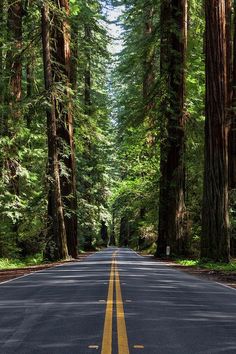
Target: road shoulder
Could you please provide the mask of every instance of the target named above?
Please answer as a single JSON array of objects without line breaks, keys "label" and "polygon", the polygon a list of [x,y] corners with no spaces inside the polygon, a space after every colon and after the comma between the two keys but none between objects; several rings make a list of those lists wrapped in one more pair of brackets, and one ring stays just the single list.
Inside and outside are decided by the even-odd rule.
[{"label": "road shoulder", "polygon": [[145,258],[147,258],[153,261],[160,262],[164,264],[169,267],[179,270],[194,276],[204,279],[213,281],[232,288],[236,289],[236,273],[234,272],[227,272],[219,271],[215,270],[203,269],[199,267],[192,267],[178,264],[172,260],[164,260],[158,259],[153,256],[139,254],[141,255]]},{"label": "road shoulder", "polygon": [[24,276],[38,271],[44,270],[58,266],[69,263],[81,262],[82,261],[89,256],[97,252],[87,252],[82,254],[78,255],[77,259],[72,259],[68,261],[63,261],[50,263],[40,264],[42,265],[30,266],[21,268],[9,269],[4,269],[0,270],[0,284],[9,280],[10,280]]}]

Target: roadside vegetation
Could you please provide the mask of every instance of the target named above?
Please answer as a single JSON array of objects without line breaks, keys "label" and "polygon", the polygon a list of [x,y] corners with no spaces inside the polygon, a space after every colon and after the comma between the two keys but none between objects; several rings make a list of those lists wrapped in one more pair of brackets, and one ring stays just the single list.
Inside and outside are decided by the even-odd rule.
[{"label": "roadside vegetation", "polygon": [[22,268],[26,267],[39,265],[43,263],[43,256],[42,254],[38,254],[30,257],[24,258],[26,259],[20,258],[22,259],[16,258],[9,258],[11,259],[5,258],[0,258],[0,269],[13,269]]},{"label": "roadside vegetation", "polygon": [[236,261],[234,260],[229,263],[213,262],[205,261],[201,259],[173,259],[174,262],[181,265],[189,267],[206,269],[214,271],[231,272],[236,272]]}]

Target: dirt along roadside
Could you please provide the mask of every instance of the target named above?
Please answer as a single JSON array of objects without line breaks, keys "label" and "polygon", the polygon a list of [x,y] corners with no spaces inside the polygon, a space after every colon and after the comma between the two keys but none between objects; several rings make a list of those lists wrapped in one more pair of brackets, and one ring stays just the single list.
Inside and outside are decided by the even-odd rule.
[{"label": "dirt along roadside", "polygon": [[231,272],[205,269],[198,267],[187,266],[176,263],[175,261],[166,259],[167,260],[161,260],[149,255],[144,255],[140,253],[143,257],[146,257],[152,260],[152,261],[161,262],[168,266],[182,271],[198,277],[221,283],[228,286],[236,289],[236,272],[232,271]]},{"label": "dirt along roadside", "polygon": [[82,254],[79,254],[77,258],[65,261],[55,262],[42,264],[33,266],[29,266],[21,268],[7,269],[0,269],[0,283],[19,277],[38,271],[54,267],[63,264],[70,262],[79,262],[95,252],[86,252]]}]

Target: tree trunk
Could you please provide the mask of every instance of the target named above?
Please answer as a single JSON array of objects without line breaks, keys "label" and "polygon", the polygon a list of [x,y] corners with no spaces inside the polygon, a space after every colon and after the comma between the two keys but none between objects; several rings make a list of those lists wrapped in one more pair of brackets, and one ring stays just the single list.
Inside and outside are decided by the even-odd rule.
[{"label": "tree trunk", "polygon": [[86,54],[85,52],[86,60],[86,66],[84,76],[84,95],[85,113],[87,115],[91,115],[91,103],[92,105],[91,96],[91,57],[90,53],[91,37],[91,30],[90,25],[86,24],[85,27],[85,32],[86,50]]},{"label": "tree trunk", "polygon": [[202,224],[201,257],[211,259],[215,261],[229,261],[229,229],[228,206],[228,130],[227,111],[228,99],[227,61],[228,57],[227,53],[226,22],[226,1],[210,0],[206,0],[205,8],[206,14],[206,111],[205,134],[205,163],[203,201]]},{"label": "tree trunk", "polygon": [[105,221],[103,219],[101,222],[101,227],[100,231],[101,239],[103,242],[103,246],[107,247],[109,238],[108,235],[108,228]]},{"label": "tree trunk", "polygon": [[[16,133],[15,128],[20,117],[20,108],[19,103],[22,97],[22,60],[21,56],[22,42],[22,20],[23,12],[22,1],[16,1],[8,0],[8,7],[7,26],[8,40],[10,44],[6,57],[6,70],[9,78],[7,91],[4,98],[9,110],[8,117],[5,117],[5,134],[14,139]],[[5,164],[9,174],[9,189],[10,193],[18,197],[20,193],[19,180],[19,171],[18,150],[15,143],[11,148],[11,155],[6,159]],[[15,222],[12,226],[12,230],[15,235],[16,243],[18,242],[18,222]]]},{"label": "tree trunk", "polygon": [[[3,100],[4,95],[3,94],[4,87],[3,76],[3,51],[4,39],[4,35],[2,32],[2,35],[0,39],[0,106],[1,104],[0,111],[0,134],[2,133],[3,129],[2,108]],[[4,29],[4,0],[0,0],[0,28]]]},{"label": "tree trunk", "polygon": [[144,38],[143,39],[144,43],[143,52],[143,113],[144,123],[147,130],[146,137],[146,142],[149,147],[156,147],[156,110],[155,112],[156,104],[156,86],[155,88],[156,80],[156,58],[155,41],[154,43],[156,28],[156,23],[154,22],[155,16],[154,5],[145,1],[143,11]]},{"label": "tree trunk", "polygon": [[[27,62],[26,67],[26,82],[27,80],[26,87],[26,96],[29,101],[32,97],[33,89],[33,67],[31,63],[32,62]],[[26,115],[26,120],[27,128],[30,129],[31,123],[32,112],[29,110]]]},{"label": "tree trunk", "polygon": [[235,189],[236,187],[236,5],[234,5],[234,11],[233,34],[234,32],[233,39],[233,54],[234,52],[233,59],[232,81],[232,101],[231,120],[229,136],[229,185],[230,189]]},{"label": "tree trunk", "polygon": [[127,217],[126,216],[122,216],[120,222],[120,229],[119,242],[119,246],[122,247],[127,247],[129,244],[129,221]]},{"label": "tree trunk", "polygon": [[174,0],[176,1],[164,0],[161,5],[161,61],[160,65],[161,73],[162,94],[164,98],[161,104],[161,112],[163,116],[162,129],[161,156],[160,169],[161,173],[160,184],[159,219],[157,251],[156,256],[164,256],[166,253],[166,247],[170,246],[172,254],[187,254],[189,249],[186,222],[186,212],[184,199],[185,187],[185,169],[184,162],[185,140],[185,69],[187,38],[187,0]]},{"label": "tree trunk", "polygon": [[145,4],[144,11],[144,37],[145,41],[144,58],[143,67],[144,71],[143,80],[143,88],[144,110],[144,118],[148,119],[150,127],[152,127],[154,118],[153,116],[154,100],[153,94],[155,79],[155,70],[154,63],[155,65],[154,45],[152,42],[154,34],[155,29],[153,21],[154,12],[154,8],[152,4]]},{"label": "tree trunk", "polygon": [[45,255],[47,259],[68,258],[67,240],[65,224],[61,191],[60,180],[60,176],[58,155],[57,120],[56,113],[57,101],[52,90],[53,79],[52,72],[52,64],[50,42],[50,24],[49,9],[47,4],[42,5],[42,34],[43,56],[44,66],[45,86],[49,99],[50,107],[47,111],[47,122],[48,144],[48,164],[49,182],[48,205],[48,214],[49,224],[47,245]]},{"label": "tree trunk", "polygon": [[76,177],[75,152],[73,120],[71,105],[71,100],[69,92],[71,58],[70,49],[70,31],[68,23],[69,9],[69,0],[54,0],[55,4],[62,13],[62,15],[54,14],[54,24],[53,33],[54,49],[52,52],[54,65],[53,66],[53,76],[55,79],[55,83],[63,83],[65,89],[63,102],[58,103],[56,111],[56,118],[58,123],[58,136],[60,144],[60,151],[59,158],[62,169],[66,169],[66,173],[61,172],[60,179],[62,196],[65,209],[64,214],[68,248],[69,255],[76,259],[77,255],[77,200]]},{"label": "tree trunk", "polygon": [[79,37],[78,39],[79,31],[79,25],[78,27],[79,19],[77,15],[75,18],[74,16],[72,20],[71,31],[71,61],[70,68],[71,66],[70,75],[70,81],[72,89],[73,90],[75,95],[77,94],[78,86],[78,58],[79,54],[78,51]]},{"label": "tree trunk", "polygon": [[19,117],[19,112],[15,107],[16,103],[21,100],[22,92],[22,61],[20,52],[22,48],[22,20],[23,12],[22,1],[16,1],[8,0],[8,17],[7,22],[8,34],[11,45],[11,47],[7,54],[7,64],[9,71],[10,84],[9,91],[9,102],[12,113],[14,117]]},{"label": "tree trunk", "polygon": [[[84,82],[84,114],[91,117],[92,113],[92,102],[91,91],[92,87],[91,72],[91,55],[90,51],[91,41],[91,28],[89,23],[85,23],[84,28],[85,50],[85,59]],[[89,205],[93,205],[94,203],[92,192],[93,176],[89,171],[87,174],[88,180],[84,182],[84,197]],[[92,147],[93,149],[91,138],[92,137],[88,136],[84,138],[84,150],[83,157],[87,164],[91,167]],[[92,243],[94,236],[94,231],[90,223],[88,226],[88,233],[86,237],[86,243],[88,248],[93,249]]]},{"label": "tree trunk", "polygon": [[109,246],[116,246],[115,228],[115,212],[116,211],[112,210],[112,218],[111,233],[109,242]]}]

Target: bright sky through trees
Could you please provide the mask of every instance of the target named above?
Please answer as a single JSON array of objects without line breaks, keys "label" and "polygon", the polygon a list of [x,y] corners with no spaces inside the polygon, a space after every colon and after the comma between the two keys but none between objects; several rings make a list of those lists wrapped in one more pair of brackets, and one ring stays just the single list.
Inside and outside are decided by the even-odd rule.
[{"label": "bright sky through trees", "polygon": [[108,7],[106,10],[107,18],[110,22],[108,25],[108,31],[113,40],[109,47],[109,51],[115,54],[119,53],[121,50],[123,45],[122,36],[122,30],[117,21],[120,15],[122,15],[124,8],[123,6],[120,6],[115,8],[113,7]]}]

